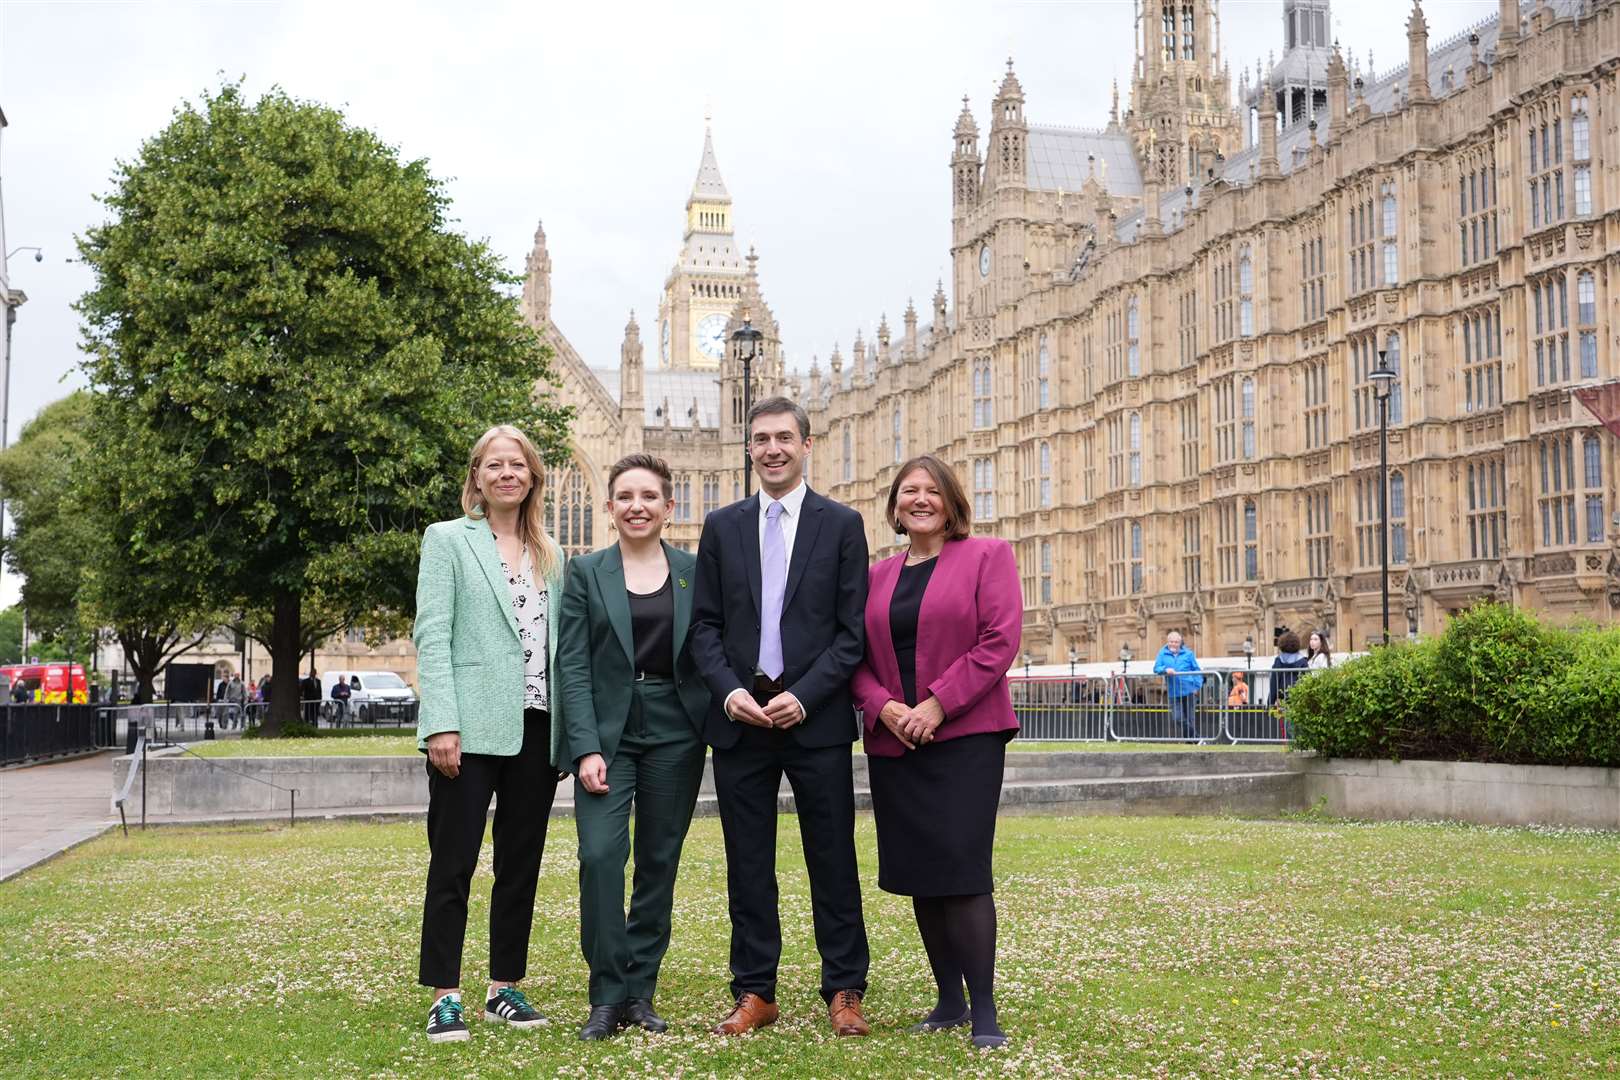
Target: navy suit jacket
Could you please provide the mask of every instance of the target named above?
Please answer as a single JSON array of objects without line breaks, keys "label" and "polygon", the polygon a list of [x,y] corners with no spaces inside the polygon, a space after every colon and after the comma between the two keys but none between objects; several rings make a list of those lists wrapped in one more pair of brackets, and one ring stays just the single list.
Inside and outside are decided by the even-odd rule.
[{"label": "navy suit jacket", "polygon": [[[851,695],[850,680],[864,653],[868,558],[863,519],[857,512],[807,489],[795,534],[781,622],[785,686],[802,704],[806,718],[789,732],[802,747],[826,747],[854,741],[860,734]],[[706,519],[699,544],[690,638],[692,653],[712,695],[704,735],[712,746],[726,750],[738,742],[742,725],[724,714],[724,700],[737,688],[752,689],[760,642],[761,581],[759,539],[759,500],[757,495],[712,512]]]}]

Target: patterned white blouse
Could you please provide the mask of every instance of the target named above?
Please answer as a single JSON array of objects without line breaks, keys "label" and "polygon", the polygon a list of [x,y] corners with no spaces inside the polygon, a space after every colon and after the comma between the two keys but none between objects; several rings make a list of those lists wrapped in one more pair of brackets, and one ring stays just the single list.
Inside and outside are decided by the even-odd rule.
[{"label": "patterned white blouse", "polygon": [[507,578],[519,636],[524,652],[525,680],[524,709],[548,709],[547,663],[548,647],[548,614],[549,590],[535,585],[536,575],[528,549],[525,545],[518,570],[515,574],[503,558],[501,564]]}]

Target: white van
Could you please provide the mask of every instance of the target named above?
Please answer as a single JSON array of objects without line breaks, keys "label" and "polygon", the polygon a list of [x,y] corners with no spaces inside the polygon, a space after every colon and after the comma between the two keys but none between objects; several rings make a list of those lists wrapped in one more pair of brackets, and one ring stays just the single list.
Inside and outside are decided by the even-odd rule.
[{"label": "white van", "polygon": [[397,673],[385,670],[369,670],[353,671],[337,670],[322,673],[321,680],[323,709],[331,702],[331,690],[339,679],[349,683],[351,690],[349,705],[350,719],[365,723],[373,721],[373,713],[385,714],[392,711],[388,707],[416,702],[415,691]]}]

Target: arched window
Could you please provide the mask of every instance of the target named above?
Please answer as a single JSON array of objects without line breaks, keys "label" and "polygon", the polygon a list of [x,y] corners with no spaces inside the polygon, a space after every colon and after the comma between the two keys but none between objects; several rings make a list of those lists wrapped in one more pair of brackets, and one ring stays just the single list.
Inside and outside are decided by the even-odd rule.
[{"label": "arched window", "polygon": [[894,464],[899,464],[902,459],[902,419],[901,406],[897,403],[893,409],[891,430],[892,438],[892,456]]},{"label": "arched window", "polygon": [[1392,382],[1390,390],[1388,420],[1391,425],[1403,423],[1403,381],[1401,367],[1401,340],[1398,333],[1390,333],[1387,339],[1386,349],[1388,366],[1394,371],[1396,376]]},{"label": "arched window", "polygon": [[1143,530],[1140,522],[1132,521],[1130,525],[1130,590],[1133,594],[1143,592],[1145,581]]},{"label": "arched window", "polygon": [[1133,412],[1129,417],[1129,435],[1128,482],[1130,487],[1140,487],[1142,483],[1142,447],[1143,435],[1141,414]]},{"label": "arched window", "polygon": [[1394,182],[1386,181],[1381,186],[1381,195],[1384,273],[1383,284],[1392,286],[1398,282],[1397,211]]},{"label": "arched window", "polygon": [[1051,604],[1053,600],[1053,555],[1052,544],[1050,540],[1042,540],[1040,544],[1040,602],[1044,604]]},{"label": "arched window", "polygon": [[1404,475],[1401,471],[1396,471],[1391,474],[1389,484],[1390,554],[1391,564],[1403,564],[1407,562],[1406,494],[1406,485]]},{"label": "arched window", "polygon": [[1138,298],[1132,296],[1127,305],[1127,375],[1136,376],[1141,375],[1140,352],[1140,319]]},{"label": "arched window", "polygon": [[547,474],[542,519],[546,531],[568,556],[588,553],[595,548],[592,493],[583,471],[573,462],[566,467],[550,469]]},{"label": "arched window", "polygon": [[1038,353],[1037,382],[1037,401],[1038,407],[1044,409],[1049,406],[1049,391],[1050,353],[1047,335],[1043,333],[1039,336]]},{"label": "arched window", "polygon": [[1587,435],[1583,441],[1583,479],[1587,542],[1594,544],[1603,543],[1606,524],[1603,487],[1602,450],[1602,439],[1596,435]]},{"label": "arched window", "polygon": [[1256,441],[1256,400],[1255,383],[1253,377],[1244,377],[1241,383],[1241,410],[1242,422],[1241,426],[1242,456],[1244,460],[1254,460],[1257,452]]},{"label": "arched window", "polygon": [[1245,580],[1252,581],[1258,580],[1258,529],[1256,504],[1251,498],[1243,502],[1243,529]]},{"label": "arched window", "polygon": [[846,420],[842,433],[843,479],[846,482],[852,481],[854,468],[852,441],[852,432],[849,424]]},{"label": "arched window", "polygon": [[1254,332],[1254,313],[1253,302],[1254,280],[1252,254],[1249,246],[1245,245],[1240,249],[1239,266],[1239,331],[1241,336],[1252,336]]},{"label": "arched window", "polygon": [[1051,451],[1049,442],[1042,442],[1039,446],[1039,504],[1042,509],[1050,508],[1052,503],[1051,464]]}]

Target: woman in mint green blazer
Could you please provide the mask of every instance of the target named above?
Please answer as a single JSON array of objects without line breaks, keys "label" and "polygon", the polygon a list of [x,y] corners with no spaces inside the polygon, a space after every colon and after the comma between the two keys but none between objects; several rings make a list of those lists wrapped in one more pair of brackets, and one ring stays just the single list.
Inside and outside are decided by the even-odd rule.
[{"label": "woman in mint green blazer", "polygon": [[[563,593],[558,664],[565,725],[558,766],[576,772],[575,817],[579,837],[582,950],[590,970],[590,1013],[579,1034],[582,1040],[605,1039],[629,1023],[654,1033],[667,1028],[652,1006],[659,969],[670,940],[674,885],[681,851],[695,805],[705,758],[702,728],[710,697],[687,643],[694,584],[694,557],[661,541],[663,527],[673,510],[671,473],[662,459],[637,453],[616,462],[608,476],[608,508],[619,539],[613,546],[571,560]],[[628,917],[624,907],[625,864],[631,853],[629,819],[635,806],[634,881]]]},{"label": "woman in mint green blazer", "polygon": [[554,766],[562,729],[556,702],[554,674],[564,556],[542,526],[543,465],[531,441],[517,428],[501,424],[485,432],[472,449],[461,500],[466,516],[430,526],[423,535],[414,630],[420,688],[418,746],[428,755],[429,805],[427,826],[430,854],[422,928],[419,981],[435,990],[426,1030],[430,1042],[462,1041],[468,1038],[460,991],[460,968],[470,888],[492,796],[497,800],[493,829],[495,878],[490,903],[490,982],[482,1010],[484,1020],[528,1029],[546,1022],[515,985],[524,977],[539,868],[558,775]]}]

